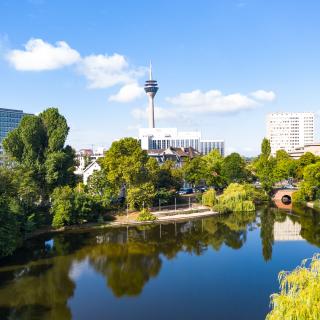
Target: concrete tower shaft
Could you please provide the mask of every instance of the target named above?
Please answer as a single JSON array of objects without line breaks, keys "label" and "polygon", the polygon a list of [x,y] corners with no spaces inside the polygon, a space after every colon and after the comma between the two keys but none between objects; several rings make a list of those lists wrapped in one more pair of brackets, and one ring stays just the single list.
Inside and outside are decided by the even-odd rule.
[{"label": "concrete tower shaft", "polygon": [[157,81],[152,79],[152,66],[150,61],[149,74],[149,81],[148,79],[145,83],[144,89],[149,99],[148,116],[149,128],[155,128],[154,108],[154,98],[159,88],[157,82]]}]

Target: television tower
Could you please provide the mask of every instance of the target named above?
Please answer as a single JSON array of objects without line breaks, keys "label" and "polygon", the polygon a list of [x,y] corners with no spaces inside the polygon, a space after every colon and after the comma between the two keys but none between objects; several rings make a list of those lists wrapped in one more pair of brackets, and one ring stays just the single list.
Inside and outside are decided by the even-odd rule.
[{"label": "television tower", "polygon": [[148,116],[149,128],[155,128],[154,109],[154,98],[157,92],[159,87],[158,86],[157,81],[152,79],[152,65],[150,60],[149,73],[149,80],[146,80],[144,88],[145,91],[148,96],[149,100]]}]

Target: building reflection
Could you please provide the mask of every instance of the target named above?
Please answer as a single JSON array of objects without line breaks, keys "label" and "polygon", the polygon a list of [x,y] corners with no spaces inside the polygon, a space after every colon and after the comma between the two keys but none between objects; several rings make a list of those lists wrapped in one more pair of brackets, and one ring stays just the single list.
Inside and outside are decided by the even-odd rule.
[{"label": "building reflection", "polygon": [[275,222],[274,225],[274,241],[300,241],[304,240],[301,235],[301,226],[298,222],[294,222],[288,217],[286,217],[285,221],[281,222]]}]

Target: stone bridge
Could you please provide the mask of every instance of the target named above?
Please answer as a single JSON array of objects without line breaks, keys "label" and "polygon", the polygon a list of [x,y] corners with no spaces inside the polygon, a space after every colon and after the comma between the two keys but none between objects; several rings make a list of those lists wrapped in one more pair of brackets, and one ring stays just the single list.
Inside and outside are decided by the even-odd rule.
[{"label": "stone bridge", "polygon": [[282,188],[284,189],[275,189],[274,192],[272,199],[279,208],[284,208],[291,209],[292,207],[292,194],[297,190],[296,188],[292,189],[288,189]]}]

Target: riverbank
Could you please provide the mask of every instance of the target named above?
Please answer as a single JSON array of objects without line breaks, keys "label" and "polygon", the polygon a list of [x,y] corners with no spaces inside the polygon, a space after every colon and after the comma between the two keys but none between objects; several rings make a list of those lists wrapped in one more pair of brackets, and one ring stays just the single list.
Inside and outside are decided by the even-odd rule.
[{"label": "riverbank", "polygon": [[197,211],[196,213],[194,209],[168,212],[156,212],[154,213],[157,219],[153,221],[137,221],[138,214],[137,212],[131,213],[127,215],[122,215],[114,216],[115,220],[111,221],[106,221],[102,223],[88,223],[77,225],[67,226],[57,229],[51,227],[40,229],[29,235],[25,238],[28,239],[33,238],[41,235],[54,233],[75,232],[82,231],[80,232],[113,227],[129,227],[143,225],[157,224],[177,222],[192,220],[201,218],[208,217],[221,214],[218,212],[212,211],[207,208],[205,209],[203,208]]}]

